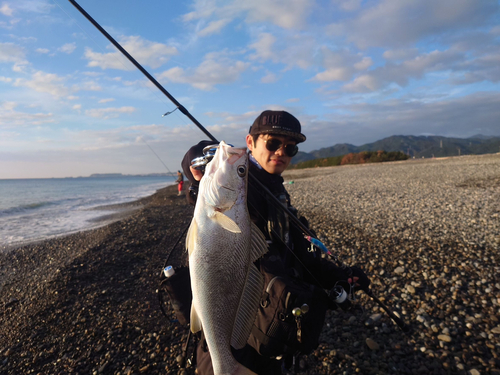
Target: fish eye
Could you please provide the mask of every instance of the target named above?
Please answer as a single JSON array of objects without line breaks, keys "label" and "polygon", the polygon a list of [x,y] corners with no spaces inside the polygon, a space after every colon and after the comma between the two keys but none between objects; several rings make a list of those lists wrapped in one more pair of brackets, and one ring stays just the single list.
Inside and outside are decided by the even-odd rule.
[{"label": "fish eye", "polygon": [[237,167],[237,172],[240,177],[244,177],[246,174],[246,167],[243,165],[241,165]]}]

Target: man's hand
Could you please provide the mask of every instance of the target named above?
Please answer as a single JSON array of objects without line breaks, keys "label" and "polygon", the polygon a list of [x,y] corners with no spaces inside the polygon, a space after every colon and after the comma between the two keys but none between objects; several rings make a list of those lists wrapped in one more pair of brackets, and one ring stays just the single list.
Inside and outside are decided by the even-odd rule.
[{"label": "man's hand", "polygon": [[352,277],[348,279],[349,284],[354,284],[356,290],[357,289],[368,290],[368,289],[370,285],[370,280],[362,269],[356,266],[355,266],[350,267],[350,268],[352,272]]},{"label": "man's hand", "polygon": [[200,181],[203,176],[203,172],[200,170],[194,169],[194,168],[190,166],[190,170],[193,176],[196,181]]}]

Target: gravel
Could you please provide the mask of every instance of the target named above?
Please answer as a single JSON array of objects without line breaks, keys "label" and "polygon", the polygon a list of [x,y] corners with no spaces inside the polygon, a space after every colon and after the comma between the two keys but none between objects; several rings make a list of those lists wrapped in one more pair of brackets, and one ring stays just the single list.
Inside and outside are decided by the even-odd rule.
[{"label": "gravel", "polygon": [[[296,374],[500,374],[500,265],[500,154],[449,158],[287,171],[284,177],[293,203],[309,221],[325,244],[346,264],[359,264],[371,277],[373,294],[411,326],[412,331],[405,335],[374,300],[361,293],[357,293],[356,310],[344,312],[340,309],[328,312],[319,347],[312,353],[297,360]],[[172,185],[135,204],[131,215],[104,227],[22,247],[0,254],[0,374],[195,374],[192,366],[179,373],[183,345],[187,334],[186,328],[161,314],[157,299],[159,275],[168,253],[189,222],[193,211]],[[175,248],[170,263],[178,266],[186,261],[182,244]]]},{"label": "gravel", "polygon": [[[368,374],[451,374],[463,373],[500,374],[500,260],[500,154],[358,165],[286,172],[286,185],[295,206],[308,218],[322,240],[345,264],[360,264],[371,277],[373,293],[395,311],[412,327],[412,334],[404,335],[377,303],[365,295],[359,295],[359,304],[365,310],[353,313],[336,310],[329,314],[320,347],[307,359],[311,373]],[[318,368],[317,362],[324,363],[324,369]]]}]

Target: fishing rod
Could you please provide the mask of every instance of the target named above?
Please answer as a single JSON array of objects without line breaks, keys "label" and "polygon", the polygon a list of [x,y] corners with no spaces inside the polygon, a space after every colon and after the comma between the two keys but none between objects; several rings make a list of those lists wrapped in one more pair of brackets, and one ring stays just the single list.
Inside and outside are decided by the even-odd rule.
[{"label": "fishing rod", "polygon": [[217,142],[216,138],[211,135],[211,133],[206,130],[201,123],[200,123],[191,115],[187,109],[183,106],[152,76],[107,32],[74,0],[69,0],[69,2],[97,28],[110,42],[152,82],[160,91],[172,101],[181,112],[185,115],[209,137],[213,141]]},{"label": "fishing rod", "polygon": [[[183,106],[140,64],[96,21],[74,0],[68,0],[72,5],[96,27],[115,47],[147,77],[177,108],[186,116],[207,136],[214,142],[219,143],[219,141]],[[249,177],[252,182],[257,184],[269,197],[274,204],[285,212],[290,220],[308,237],[316,239],[316,237],[289,209],[280,202],[278,198],[274,196],[268,188],[260,181],[253,174],[249,173]],[[405,332],[409,332],[409,327],[400,319],[396,317],[394,313],[381,301],[373,295],[370,289],[361,289],[385,310],[398,326]],[[340,262],[336,256],[332,254],[338,265],[342,267],[347,267]],[[164,116],[168,114],[167,112]]]}]

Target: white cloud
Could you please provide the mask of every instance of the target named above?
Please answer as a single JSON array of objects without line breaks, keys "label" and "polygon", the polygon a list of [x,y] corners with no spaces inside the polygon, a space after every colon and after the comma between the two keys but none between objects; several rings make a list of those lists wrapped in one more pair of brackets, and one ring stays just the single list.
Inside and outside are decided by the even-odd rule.
[{"label": "white cloud", "polygon": [[6,16],[12,17],[13,15],[13,9],[11,8],[10,7],[8,3],[3,3],[1,7],[0,8],[0,13],[1,13]]},{"label": "white cloud", "polygon": [[60,51],[64,53],[69,54],[73,53],[76,48],[76,43],[72,42],[74,43],[67,43],[62,46],[59,49],[58,47],[58,51]]},{"label": "white cloud", "polygon": [[76,110],[80,110],[82,107],[82,105],[80,104],[76,104],[72,106],[72,109]]},{"label": "white cloud", "polygon": [[305,26],[307,18],[314,6],[314,1],[310,0],[255,0],[251,1],[243,0],[236,0],[232,6],[246,12],[247,22],[268,22],[286,29],[299,29]]},{"label": "white cloud", "polygon": [[258,35],[258,39],[249,45],[249,48],[255,50],[255,53],[251,54],[249,58],[258,62],[263,63],[269,60],[275,63],[280,63],[284,64],[289,68],[297,66],[302,69],[306,69],[312,65],[314,60],[315,50],[317,43],[311,35],[305,35],[295,34],[291,35],[287,34],[276,36],[270,33],[264,32]]},{"label": "white cloud", "polygon": [[426,37],[458,29],[465,29],[472,26],[484,25],[499,6],[497,0],[485,0],[481,1],[471,0],[409,0],[405,1],[395,0],[382,0],[369,7],[365,7],[359,14],[349,20],[341,21],[330,26],[330,31],[340,36],[346,36],[347,40],[354,42],[361,48],[380,46],[405,46]]},{"label": "white cloud", "polygon": [[15,79],[14,86],[21,87],[27,87],[36,91],[44,93],[48,93],[56,97],[61,97],[69,95],[70,90],[64,86],[65,79],[55,74],[46,73],[41,71],[32,74],[31,80],[29,80],[22,78]]},{"label": "white cloud", "polygon": [[341,9],[345,11],[354,11],[360,9],[361,5],[361,0],[333,0],[332,2],[338,6]]},{"label": "white cloud", "polygon": [[407,86],[410,79],[421,79],[426,74],[430,72],[457,69],[459,63],[464,55],[451,50],[445,51],[434,51],[420,55],[414,58],[398,63],[389,62],[385,66],[379,67],[357,77],[351,82],[345,85],[343,89],[350,92],[364,92],[375,91],[394,83],[402,87]]},{"label": "white cloud", "polygon": [[38,53],[44,54],[48,54],[50,51],[49,49],[43,48],[37,48],[35,51]]},{"label": "white cloud", "polygon": [[266,60],[270,60],[275,62],[279,62],[278,57],[279,55],[273,47],[276,41],[276,37],[275,37],[270,33],[261,33],[257,41],[249,45],[250,49],[255,49],[255,54],[251,55],[250,58],[255,60],[259,60],[261,62],[265,62]]},{"label": "white cloud", "polygon": [[325,47],[321,50],[323,58],[323,65],[326,70],[315,75],[311,80],[314,81],[324,82],[339,81],[346,81],[351,79],[353,75],[359,71],[368,69],[373,63],[370,57],[364,57],[359,54],[353,54],[346,50],[338,50],[334,51]]},{"label": "white cloud", "polygon": [[116,100],[113,98],[105,98],[107,99],[102,99],[97,102],[100,104],[102,104],[114,101]]},{"label": "white cloud", "polygon": [[410,48],[406,49],[402,49],[388,50],[383,53],[383,57],[388,60],[405,60],[407,59],[416,57],[418,54],[418,49],[416,48]]},{"label": "white cloud", "polygon": [[2,82],[9,83],[13,81],[13,79],[9,77],[0,76],[0,82]]},{"label": "white cloud", "polygon": [[218,1],[213,0],[207,1],[201,1],[197,0],[194,5],[194,11],[184,15],[183,20],[186,22],[201,20],[204,22],[209,19],[215,19],[210,22],[217,22],[221,20],[225,20],[224,26],[232,20],[239,17],[244,18],[246,22],[251,23],[263,22],[278,26],[285,29],[299,29],[304,27],[307,23],[307,18],[314,8],[314,0],[260,0],[246,1],[248,0]]},{"label": "white cloud", "polygon": [[229,19],[220,19],[222,20],[213,21],[209,23],[206,27],[198,32],[198,36],[203,37],[211,35],[216,33],[220,33],[223,27],[227,25],[231,20]]},{"label": "white cloud", "polygon": [[16,128],[14,127],[22,126],[39,125],[45,123],[49,123],[54,121],[52,113],[32,113],[16,111],[16,107],[18,107],[18,104],[14,102],[2,102],[0,105],[0,128],[3,129]]},{"label": "white cloud", "polygon": [[275,83],[278,79],[278,78],[275,73],[269,72],[268,72],[265,76],[261,78],[261,82],[264,83],[268,84],[271,83]]},{"label": "white cloud", "polygon": [[206,56],[204,61],[195,69],[184,70],[183,68],[177,67],[172,68],[162,73],[158,77],[161,79],[166,79],[173,82],[180,83],[186,83],[196,88],[206,91],[213,90],[215,85],[222,84],[228,84],[237,81],[242,73],[249,67],[249,64],[241,61],[235,61],[223,56],[218,56],[212,53]]},{"label": "white cloud", "polygon": [[25,56],[25,52],[23,48],[12,43],[0,43],[0,63],[4,63],[11,62],[19,64],[26,64]]},{"label": "white cloud", "polygon": [[[178,50],[174,47],[171,47],[161,43],[153,42],[144,39],[138,36],[130,36],[120,38],[121,46],[140,63],[155,69],[163,65],[169,60],[171,56],[178,54]],[[89,47],[85,51],[85,58],[89,59],[88,67],[99,67],[102,69],[132,70],[136,68],[119,52],[101,53],[92,51]],[[108,49],[115,49],[115,46],[109,46]]]},{"label": "white cloud", "polygon": [[382,101],[374,104],[338,105],[332,107],[331,119],[316,126],[315,133],[306,133],[309,142],[319,147],[326,147],[336,143],[348,142],[358,145],[375,141],[395,134],[410,135],[416,135],[435,134],[444,136],[466,138],[481,132],[486,135],[499,135],[498,119],[500,115],[500,94],[496,92],[479,92],[467,96],[428,103],[424,101],[406,98]]},{"label": "white cloud", "polygon": [[86,110],[85,113],[88,116],[96,118],[104,118],[102,119],[116,118],[123,114],[127,114],[135,112],[136,108],[129,106],[123,106],[125,107],[115,108],[111,107],[107,108],[103,108]]}]

